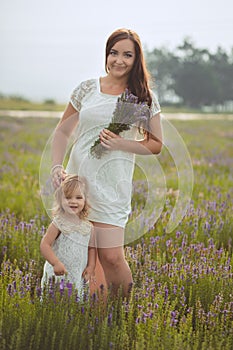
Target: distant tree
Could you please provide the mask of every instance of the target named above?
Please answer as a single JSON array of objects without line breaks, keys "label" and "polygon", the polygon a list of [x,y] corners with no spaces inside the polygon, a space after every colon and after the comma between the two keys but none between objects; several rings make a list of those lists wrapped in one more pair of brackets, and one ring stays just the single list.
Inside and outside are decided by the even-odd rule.
[{"label": "distant tree", "polygon": [[157,91],[160,102],[167,102],[175,98],[174,87],[173,89],[174,84],[174,80],[173,73],[174,67],[179,67],[179,62],[177,57],[170,52],[164,47],[160,49],[156,48],[150,52],[146,52],[146,59],[148,68],[152,76],[153,81]]},{"label": "distant tree", "polygon": [[177,70],[174,74],[174,90],[183,100],[185,105],[192,107],[200,107],[204,105],[210,105],[214,103],[218,100],[219,90],[219,85],[216,76],[208,65],[202,62],[184,62],[181,68]]},{"label": "distant tree", "polygon": [[191,107],[199,107],[203,105],[210,105],[216,102],[220,93],[220,86],[216,74],[210,64],[210,53],[205,49],[199,49],[195,48],[191,41],[187,39],[185,39],[182,45],[177,48],[180,56],[179,60],[180,64],[173,73],[174,80],[174,84],[173,88],[177,95],[181,96],[185,104]]},{"label": "distant tree", "polygon": [[45,99],[43,103],[46,104],[55,105],[56,103],[54,99],[46,99],[46,101]]},{"label": "distant tree", "polygon": [[185,105],[193,107],[200,107],[206,105],[210,105],[223,104],[227,101],[233,100],[233,49],[229,56],[220,46],[215,54],[211,53],[206,49],[200,49],[195,46],[190,38],[185,38],[182,44],[177,47],[172,53],[165,48],[156,48],[149,52],[146,52],[146,58],[148,67],[156,84],[156,88],[161,102],[174,102],[178,97]]},{"label": "distant tree", "polygon": [[215,74],[218,81],[220,90],[219,93],[218,103],[222,103],[226,101],[229,101],[233,99],[233,48],[230,55],[228,56],[226,52],[220,47],[218,47],[216,54],[212,55],[210,55],[210,64]]},{"label": "distant tree", "polygon": [[29,102],[29,100],[24,97],[20,95],[15,95],[13,94],[8,97],[8,98],[12,100],[18,101],[22,102],[20,101],[25,102]]}]

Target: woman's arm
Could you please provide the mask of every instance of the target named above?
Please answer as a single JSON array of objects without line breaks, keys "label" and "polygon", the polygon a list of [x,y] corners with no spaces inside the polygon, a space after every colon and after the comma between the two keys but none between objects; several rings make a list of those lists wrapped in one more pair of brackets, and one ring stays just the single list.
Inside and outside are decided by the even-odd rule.
[{"label": "woman's arm", "polygon": [[55,188],[59,187],[61,181],[65,176],[65,172],[62,166],[69,138],[71,134],[78,122],[79,115],[70,102],[67,106],[65,111],[55,130],[52,142],[52,167],[51,172],[53,184]]},{"label": "woman's arm", "polygon": [[52,246],[60,231],[58,229],[53,223],[51,223],[48,228],[45,235],[44,236],[41,241],[40,245],[40,249],[41,253],[43,256],[53,267],[55,275],[62,275],[67,273],[66,269],[62,262],[58,259],[54,252],[52,248]]},{"label": "woman's arm", "polygon": [[58,165],[62,165],[64,158],[68,141],[71,134],[78,122],[79,113],[78,115],[78,113],[72,105],[73,104],[69,103],[66,108],[63,115],[56,128],[55,131],[52,143],[52,166]]},{"label": "woman's arm", "polygon": [[128,140],[123,138],[119,135],[117,135],[106,129],[102,130],[100,134],[100,139],[101,143],[106,149],[111,150],[120,150],[133,153],[142,155],[157,154],[161,153],[162,145],[162,131],[161,127],[160,114],[158,114],[150,119],[150,129],[149,138],[145,137],[144,139],[139,141],[133,140]]}]

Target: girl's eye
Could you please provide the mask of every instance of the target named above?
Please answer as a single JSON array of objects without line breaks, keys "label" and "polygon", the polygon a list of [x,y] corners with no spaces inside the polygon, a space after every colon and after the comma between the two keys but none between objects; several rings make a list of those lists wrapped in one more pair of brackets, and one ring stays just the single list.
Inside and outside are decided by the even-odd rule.
[{"label": "girl's eye", "polygon": [[132,56],[132,54],[131,53],[127,53],[124,55],[128,58],[131,58]]}]

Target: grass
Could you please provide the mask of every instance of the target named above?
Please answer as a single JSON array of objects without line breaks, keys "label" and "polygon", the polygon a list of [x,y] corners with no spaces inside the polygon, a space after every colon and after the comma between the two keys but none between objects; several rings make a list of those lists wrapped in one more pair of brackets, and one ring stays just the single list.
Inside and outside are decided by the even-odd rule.
[{"label": "grass", "polygon": [[[191,204],[183,220],[173,232],[166,234],[164,230],[174,205],[177,182],[174,163],[166,148],[158,158],[166,175],[167,185],[167,196],[163,212],[153,228],[147,234],[125,247],[125,253],[133,274],[134,284],[130,300],[127,302],[120,297],[115,300],[109,299],[104,309],[101,300],[101,295],[94,295],[83,303],[77,302],[74,292],[69,298],[67,289],[62,293],[59,287],[47,293],[42,303],[40,297],[40,281],[44,261],[39,252],[39,243],[50,221],[40,199],[39,186],[39,168],[41,156],[46,143],[58,120],[43,118],[2,118],[0,120],[0,149],[1,153],[0,180],[1,199],[0,206],[0,259],[1,263],[0,286],[0,303],[1,307],[0,326],[0,349],[41,349],[88,349],[144,350],[171,349],[200,350],[224,349],[229,350],[233,348],[233,305],[232,294],[233,286],[232,271],[233,267],[232,246],[233,238],[232,215],[233,194],[232,187],[233,161],[232,152],[232,126],[229,120],[206,120],[172,121],[187,145],[192,160],[195,180]],[[145,185],[137,171],[134,180],[133,209],[144,204]]]},{"label": "grass", "polygon": [[47,102],[45,101],[44,103],[38,102],[28,101],[23,99],[5,98],[0,98],[0,110],[23,110],[44,111],[63,111],[65,107],[65,104],[61,104],[53,102]]},{"label": "grass", "polygon": [[[26,100],[22,98],[6,97],[0,97],[0,110],[13,110],[36,111],[54,111],[61,112],[65,110],[66,103],[58,103],[52,100],[50,102],[49,100],[42,102],[38,102]],[[166,106],[163,105],[163,113],[198,113],[209,114],[210,112],[205,112],[200,109],[196,109],[185,106],[168,105]],[[221,112],[222,115],[227,114],[232,114],[230,111],[228,112]],[[218,112],[212,112],[214,114],[218,115]]]}]

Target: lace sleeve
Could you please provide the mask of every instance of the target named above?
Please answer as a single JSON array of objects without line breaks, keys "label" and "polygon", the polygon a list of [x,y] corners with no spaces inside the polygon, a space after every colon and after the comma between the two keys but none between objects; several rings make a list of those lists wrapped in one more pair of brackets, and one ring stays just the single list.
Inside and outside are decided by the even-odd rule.
[{"label": "lace sleeve", "polygon": [[59,217],[60,216],[55,216],[52,221],[52,223],[56,226],[59,231],[61,231],[61,223]]},{"label": "lace sleeve", "polygon": [[93,86],[93,85],[95,81],[94,79],[89,79],[91,80],[84,81],[79,84],[73,91],[70,98],[70,102],[75,109],[79,112],[80,112],[82,105],[82,101],[87,92],[89,92]]},{"label": "lace sleeve", "polygon": [[160,105],[156,96],[154,92],[152,91],[151,90],[152,101],[151,108],[150,106],[151,112],[151,117],[155,116],[156,115],[161,112],[161,110]]}]

